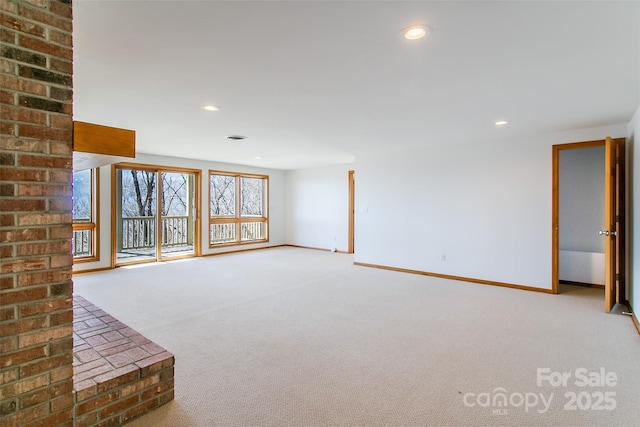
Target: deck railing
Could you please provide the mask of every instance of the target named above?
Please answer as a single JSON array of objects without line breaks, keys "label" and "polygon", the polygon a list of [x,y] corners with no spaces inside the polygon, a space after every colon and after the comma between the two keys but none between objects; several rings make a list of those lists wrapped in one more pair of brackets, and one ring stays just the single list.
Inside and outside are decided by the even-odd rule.
[{"label": "deck railing", "polygon": [[73,256],[78,258],[83,257],[88,257],[92,255],[92,241],[91,243],[92,230],[73,230]]},{"label": "deck railing", "polygon": [[190,222],[188,216],[164,216],[161,223],[162,229],[162,247],[171,246],[180,246],[192,243],[191,220]]},{"label": "deck railing", "polygon": [[[122,237],[119,250],[150,248],[155,247],[156,227],[155,217],[128,217],[122,219]],[[163,216],[160,225],[162,232],[162,247],[183,246],[193,244],[193,237],[192,222],[189,216]],[[210,242],[214,244],[223,244],[237,241],[237,223],[218,223],[210,225]],[[240,223],[240,242],[246,242],[265,239],[265,224],[261,221]]]},{"label": "deck railing", "polygon": [[236,241],[236,223],[219,223],[215,224],[210,224],[210,242],[216,244],[220,244],[232,242]]},{"label": "deck railing", "polygon": [[[155,246],[156,230],[156,217],[128,217],[122,219],[122,229],[121,250],[147,248],[151,248]],[[162,239],[161,243],[163,247],[188,245],[193,243],[192,222],[189,216],[163,216],[160,225],[162,232]]]},{"label": "deck railing", "polygon": [[[236,233],[237,229],[237,223],[233,222],[234,223],[216,223],[210,224],[210,244],[222,244],[234,242],[237,242],[237,237]],[[265,230],[263,222],[242,222],[240,225],[240,242],[246,242],[265,239],[265,235],[264,230]]]},{"label": "deck railing", "polygon": [[241,224],[241,241],[246,241],[259,240],[264,239],[264,230],[262,222],[245,222]]}]

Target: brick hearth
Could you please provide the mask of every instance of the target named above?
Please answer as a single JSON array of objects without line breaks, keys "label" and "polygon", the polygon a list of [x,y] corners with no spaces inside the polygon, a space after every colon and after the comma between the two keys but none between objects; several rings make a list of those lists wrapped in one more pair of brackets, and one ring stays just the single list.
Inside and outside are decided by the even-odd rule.
[{"label": "brick hearth", "polygon": [[172,400],[174,396],[174,355],[162,348],[80,296],[74,296],[73,301],[74,322],[73,327],[74,355],[73,364],[74,368],[75,422],[76,427],[85,427],[97,425],[119,425],[156,408]]}]

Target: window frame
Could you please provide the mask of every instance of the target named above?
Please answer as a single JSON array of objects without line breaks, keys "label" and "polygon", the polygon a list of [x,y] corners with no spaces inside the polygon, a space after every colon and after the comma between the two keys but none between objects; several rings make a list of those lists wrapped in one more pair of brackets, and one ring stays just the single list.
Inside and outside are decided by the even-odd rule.
[{"label": "window frame", "polygon": [[[208,235],[209,248],[215,248],[260,243],[264,243],[269,241],[269,175],[254,174],[248,173],[213,170],[208,170],[208,216],[209,220]],[[235,216],[222,216],[218,217],[212,216],[211,211],[212,192],[211,177],[214,175],[229,176],[234,178],[235,204]],[[241,182],[242,178],[260,179],[263,181],[262,196],[262,216],[242,216],[242,191]],[[211,240],[211,229],[213,224],[235,224],[235,240],[216,243]],[[264,229],[263,238],[252,240],[242,240],[242,224],[261,222]]]},{"label": "window frame", "polygon": [[[202,189],[203,169],[191,168],[176,166],[167,166],[159,164],[152,164],[128,162],[120,162],[111,165],[111,248],[110,252],[111,262],[111,268],[128,265],[132,265],[156,262],[161,262],[198,257],[202,255],[201,240],[202,217],[201,204]],[[194,174],[193,185],[193,205],[195,209],[193,221],[194,232],[193,239],[193,254],[171,257],[163,257],[161,249],[162,244],[160,239],[156,238],[156,260],[141,260],[126,262],[118,261],[117,256],[118,204],[117,200],[118,196],[118,192],[117,171],[128,170],[132,169],[140,171],[153,172],[160,174],[164,172]],[[162,217],[159,213],[161,208],[160,199],[156,200],[156,218]],[[157,179],[161,179],[159,175]]]},{"label": "window frame", "polygon": [[72,233],[84,231],[90,231],[91,236],[90,255],[75,256],[75,247],[72,245],[72,256],[73,264],[100,261],[100,238],[99,240],[100,208],[99,186],[100,177],[99,168],[89,168],[91,174],[90,183],[91,193],[90,197],[91,211],[91,219],[87,222],[76,222],[72,217]]}]

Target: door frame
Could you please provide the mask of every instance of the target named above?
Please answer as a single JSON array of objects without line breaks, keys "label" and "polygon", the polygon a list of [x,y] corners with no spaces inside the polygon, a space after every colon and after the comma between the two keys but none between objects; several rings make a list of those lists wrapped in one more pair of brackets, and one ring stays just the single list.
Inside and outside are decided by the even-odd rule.
[{"label": "door frame", "polygon": [[[605,146],[605,139],[599,140],[552,145],[552,156],[552,293],[557,294],[559,293],[559,180],[559,157],[561,151]],[[625,223],[626,219],[625,200],[625,172],[624,168],[625,162],[625,138],[612,138],[618,145],[618,187],[616,192],[618,197],[618,249],[617,265],[618,279],[617,293],[619,302],[626,303],[625,287],[626,283],[625,277],[626,255],[626,234]]]},{"label": "door frame", "polygon": [[348,170],[348,182],[349,200],[348,207],[349,205],[348,226],[348,248],[347,253],[352,254],[354,253],[354,246],[355,210],[355,170]]},{"label": "door frame", "polygon": [[[202,171],[197,169],[125,162],[112,164],[111,171],[111,268],[121,265],[130,265],[153,262],[160,262],[170,260],[174,260],[201,256],[201,191]],[[132,169],[160,173],[164,172],[177,173],[194,174],[194,180],[193,197],[195,206],[194,231],[193,243],[194,249],[193,254],[172,257],[163,259],[159,246],[161,242],[158,235],[161,231],[159,226],[156,230],[156,260],[140,260],[117,264],[117,257],[117,178],[116,174],[118,169]],[[160,200],[157,200],[156,210],[160,213]],[[162,191],[160,179],[156,191]]]}]

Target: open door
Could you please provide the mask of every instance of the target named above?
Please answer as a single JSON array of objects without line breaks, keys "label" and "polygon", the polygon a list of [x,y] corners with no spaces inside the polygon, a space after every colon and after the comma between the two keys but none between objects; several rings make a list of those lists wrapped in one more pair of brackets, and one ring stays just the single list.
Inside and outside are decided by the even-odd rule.
[{"label": "open door", "polygon": [[605,311],[610,312],[617,303],[628,305],[625,292],[626,251],[625,212],[625,138],[612,138],[608,137],[604,140],[590,141],[553,145],[553,176],[552,199],[552,293],[559,293],[560,276],[559,271],[559,249],[560,185],[559,176],[561,151],[604,146],[605,150],[605,158],[604,183],[605,187],[604,202],[604,223],[599,233],[605,240]]},{"label": "open door", "polygon": [[624,142],[607,137],[605,141],[605,220],[604,229],[599,232],[605,239],[605,311],[610,312],[616,303],[626,303],[625,286],[623,281],[625,252],[624,238],[625,234],[624,229]]}]

